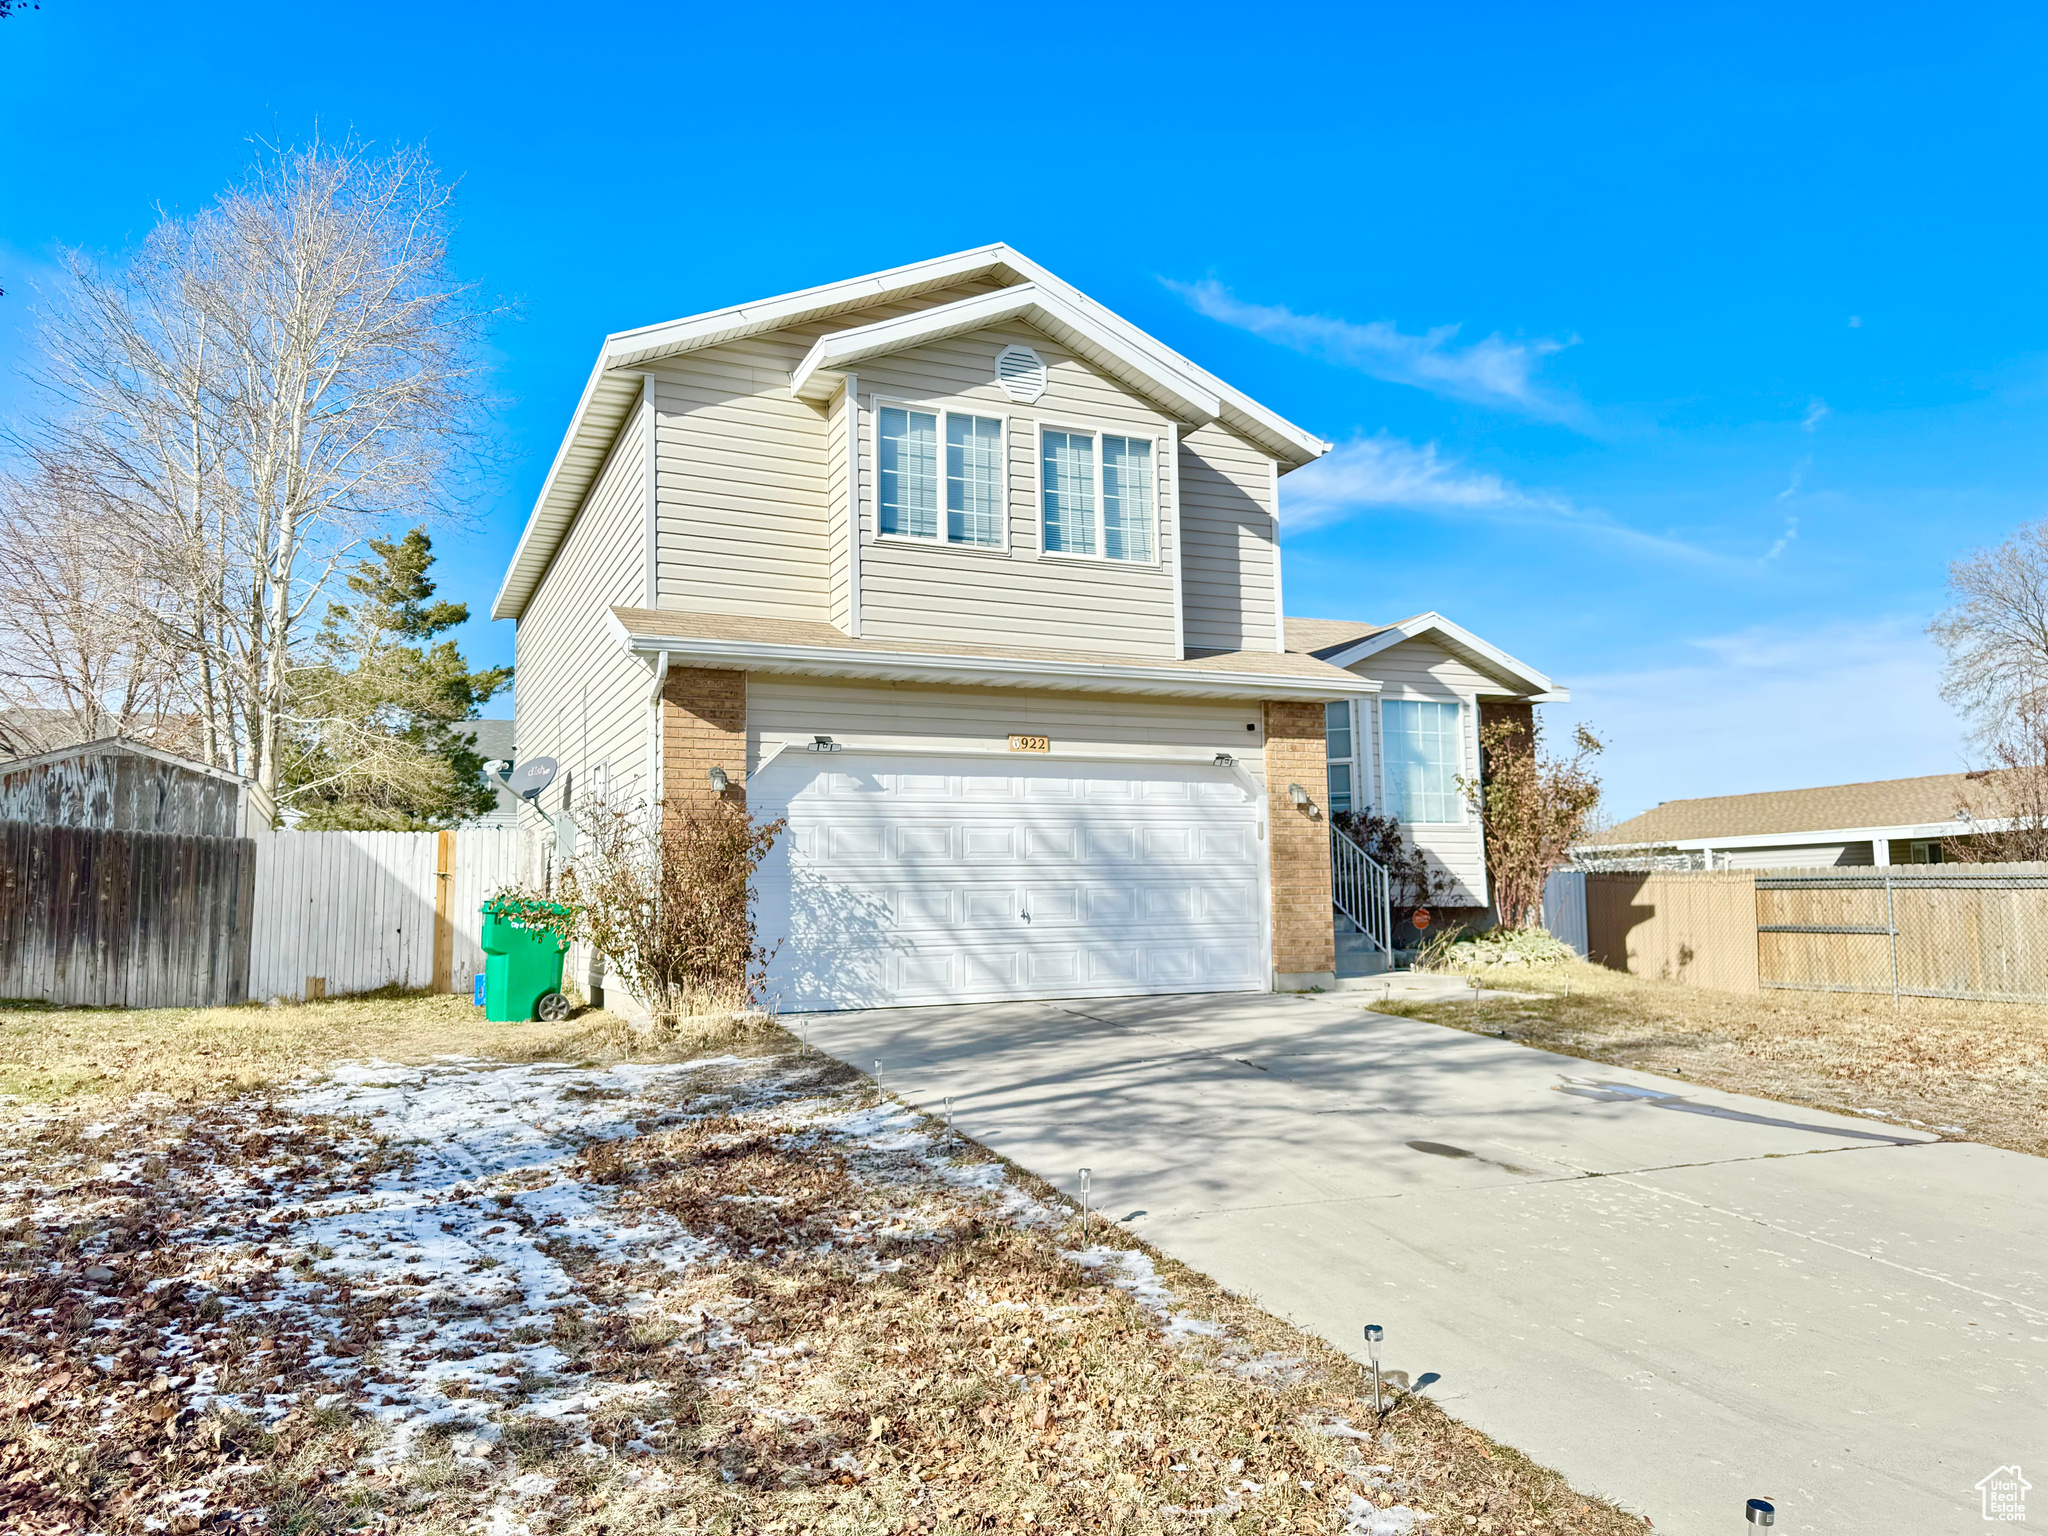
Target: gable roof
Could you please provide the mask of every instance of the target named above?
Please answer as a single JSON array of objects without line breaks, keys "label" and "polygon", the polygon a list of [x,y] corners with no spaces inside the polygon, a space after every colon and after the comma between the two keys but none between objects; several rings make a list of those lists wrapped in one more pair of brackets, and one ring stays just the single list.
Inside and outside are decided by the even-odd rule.
[{"label": "gable roof", "polygon": [[1026,321],[1174,416],[1193,423],[1217,419],[1222,407],[1217,394],[1136,347],[1084,308],[1036,284],[1021,284],[823,336],[816,342],[791,376],[791,393],[813,400],[829,400],[842,384],[843,372],[866,359],[1015,320]]},{"label": "gable roof", "polygon": [[1586,840],[1602,846],[1634,846],[1718,838],[1935,825],[1955,822],[1959,806],[1982,793],[1982,784],[1961,773],[1771,792],[1668,801]]},{"label": "gable roof", "polygon": [[[642,391],[642,370],[688,352],[977,281],[1035,290],[1025,302],[1038,307],[1044,329],[1117,376],[1150,381],[1146,392],[1165,404],[1161,389],[1178,397],[1172,412],[1195,426],[1217,420],[1275,457],[1285,473],[1322,455],[1331,446],[1237,391],[1008,246],[1000,243],[607,336],[513,555],[491,611],[493,618],[519,618]],[[1055,327],[1071,330],[1071,341]]]},{"label": "gable roof", "polygon": [[1398,644],[1428,636],[1472,667],[1499,680],[1506,689],[1533,702],[1566,702],[1571,693],[1548,677],[1433,610],[1388,624],[1375,625],[1354,621],[1286,617],[1285,621],[1286,647],[1346,669]]}]

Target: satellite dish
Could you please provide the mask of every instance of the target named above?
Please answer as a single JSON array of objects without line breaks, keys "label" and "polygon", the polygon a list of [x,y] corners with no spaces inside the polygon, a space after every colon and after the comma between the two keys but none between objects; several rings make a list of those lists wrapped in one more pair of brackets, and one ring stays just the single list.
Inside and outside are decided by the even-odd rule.
[{"label": "satellite dish", "polygon": [[549,757],[537,757],[517,765],[506,779],[506,787],[520,797],[531,800],[540,794],[554,779],[558,771],[558,761]]}]

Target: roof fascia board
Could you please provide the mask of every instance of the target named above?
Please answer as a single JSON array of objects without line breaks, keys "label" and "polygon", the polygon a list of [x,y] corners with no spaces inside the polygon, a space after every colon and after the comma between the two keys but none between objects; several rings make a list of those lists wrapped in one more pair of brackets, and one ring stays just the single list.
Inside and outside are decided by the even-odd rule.
[{"label": "roof fascia board", "polygon": [[1346,668],[1403,642],[1436,632],[1457,643],[1510,677],[1527,685],[1530,693],[1562,696],[1556,700],[1545,698],[1541,702],[1562,701],[1569,698],[1569,691],[1556,686],[1549,678],[1434,611],[1404,620],[1322,658],[1330,665]]},{"label": "roof fascia board", "polygon": [[998,244],[934,258],[887,270],[614,334],[607,338],[600,367],[632,366],[721,341],[785,327],[822,314],[965,280],[1008,264],[1006,247]]},{"label": "roof fascia board", "polygon": [[1217,395],[1226,408],[1218,414],[1226,426],[1257,438],[1266,438],[1268,446],[1277,447],[1288,471],[1329,453],[1332,444],[1302,430],[1094,300],[1021,253],[1004,246],[1004,263],[1036,285],[1096,314],[1104,326],[1123,336],[1126,342]]},{"label": "roof fascia board", "polygon": [[[542,513],[557,491],[570,455],[584,431],[590,407],[609,370],[602,357],[590,375],[535,501],[491,608],[491,619],[518,619],[539,578],[540,570],[527,575],[526,568],[535,552],[534,545],[543,522]],[[542,571],[554,552],[551,548],[541,563]],[[524,579],[524,590],[514,599],[514,590]],[[590,481],[594,485],[602,472],[602,466]],[[558,530],[554,543],[560,542]]]},{"label": "roof fascia board", "polygon": [[1970,822],[1954,821],[1720,836],[1704,835],[1663,839],[1627,844],[1601,844],[1601,848],[1629,848],[1665,846],[1681,849],[1728,849],[1813,846],[1884,838],[1890,840],[1966,835],[1979,830],[1999,830],[2001,825],[1990,821]]},{"label": "roof fascia board", "polygon": [[819,337],[791,377],[791,394],[806,399],[828,400],[837,387],[836,379],[820,376],[825,371],[849,368],[867,359],[1017,319],[1024,319],[1057,338],[1061,328],[1075,333],[1119,362],[1125,370],[1152,385],[1149,391],[1182,418],[1202,423],[1217,418],[1222,401],[1180,372],[1161,367],[1156,360],[1131,347],[1089,313],[1030,283]]},{"label": "roof fascia board", "polygon": [[629,651],[650,658],[665,654],[694,665],[773,673],[929,682],[953,685],[1209,698],[1329,700],[1377,692],[1376,686],[1361,678],[1350,687],[1336,680],[1278,675],[1185,671],[1143,666],[889,652],[632,634],[617,626]]}]

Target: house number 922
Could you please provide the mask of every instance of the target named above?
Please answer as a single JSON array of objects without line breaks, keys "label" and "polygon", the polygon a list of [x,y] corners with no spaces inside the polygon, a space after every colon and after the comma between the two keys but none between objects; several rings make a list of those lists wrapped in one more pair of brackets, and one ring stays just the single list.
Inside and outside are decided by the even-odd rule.
[{"label": "house number 922", "polygon": [[1016,752],[1036,752],[1043,753],[1051,751],[1049,737],[1033,735],[1013,735],[1008,738],[1009,750]]}]

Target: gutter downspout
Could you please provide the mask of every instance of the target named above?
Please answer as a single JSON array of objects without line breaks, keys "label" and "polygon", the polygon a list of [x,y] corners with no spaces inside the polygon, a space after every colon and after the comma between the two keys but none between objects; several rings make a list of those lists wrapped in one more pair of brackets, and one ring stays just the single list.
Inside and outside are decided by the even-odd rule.
[{"label": "gutter downspout", "polygon": [[664,649],[656,654],[652,685],[648,697],[650,719],[647,739],[649,755],[648,767],[649,805],[658,808],[662,794],[662,722],[660,706],[670,663],[670,653]]}]

